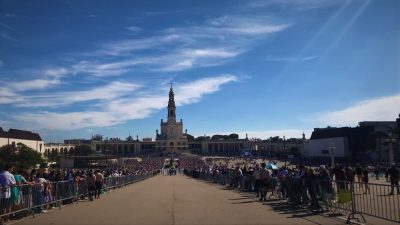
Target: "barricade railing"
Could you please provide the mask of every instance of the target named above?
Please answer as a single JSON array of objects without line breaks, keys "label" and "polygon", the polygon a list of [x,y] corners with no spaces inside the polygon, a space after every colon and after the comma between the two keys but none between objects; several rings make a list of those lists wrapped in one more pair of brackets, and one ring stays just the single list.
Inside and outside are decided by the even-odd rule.
[{"label": "barricade railing", "polygon": [[[290,178],[282,180],[279,178],[272,178],[276,180],[276,184],[274,189],[269,189],[268,192],[273,191],[278,194],[278,198],[286,200],[288,204],[300,205],[303,204],[310,204],[310,210],[323,210],[335,213],[335,212],[342,211],[347,214],[347,221],[358,220],[358,222],[366,222],[363,215],[367,215],[400,223],[400,187],[395,185],[351,182],[345,181],[330,181],[332,180],[323,181],[316,179],[307,183],[302,179],[294,178]],[[256,191],[257,187],[253,176],[248,174],[240,176],[230,173],[224,173],[204,171],[188,171],[187,175],[225,186],[226,185],[244,191]]]},{"label": "barricade railing", "polygon": [[400,187],[397,185],[377,184],[371,183],[359,183],[355,182],[353,186],[354,186],[353,193],[353,199],[357,212],[368,215],[400,223]]},{"label": "barricade railing", "polygon": [[[0,187],[0,225],[11,216],[25,216],[29,214],[35,215],[35,213],[40,213],[44,210],[56,207],[61,208],[61,204],[71,203],[80,199],[81,198],[85,198],[92,194],[90,186],[85,178],[80,180],[71,180],[55,182],[48,182],[28,184],[6,187]],[[146,179],[156,174],[152,173],[145,173],[147,174],[133,175],[129,175],[117,177],[105,177],[104,180],[102,189],[105,190],[114,189]]]}]

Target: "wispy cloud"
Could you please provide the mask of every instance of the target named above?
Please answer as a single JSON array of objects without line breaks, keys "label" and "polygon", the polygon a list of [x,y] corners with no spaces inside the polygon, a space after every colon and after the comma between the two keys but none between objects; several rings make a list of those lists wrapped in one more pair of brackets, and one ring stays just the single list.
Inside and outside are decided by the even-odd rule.
[{"label": "wispy cloud", "polygon": [[[133,97],[130,95],[122,97],[118,94],[114,96],[106,96],[98,97],[94,91],[90,91],[87,93],[76,93],[74,98],[71,94],[72,100],[88,100],[98,98],[102,98],[106,102],[94,110],[90,110],[78,112],[49,112],[47,111],[35,113],[22,113],[13,117],[16,121],[25,123],[28,125],[45,129],[68,130],[90,127],[104,127],[124,123],[129,120],[146,118],[156,111],[164,108],[168,100],[165,93],[160,94],[160,92],[152,94],[152,93],[143,94]],[[178,105],[183,105],[198,102],[204,95],[213,93],[219,90],[221,86],[227,83],[232,82],[237,80],[236,76],[232,75],[223,75],[214,77],[205,78],[192,82],[179,84],[176,93],[176,100]],[[97,94],[104,94],[104,89],[101,91],[97,90]],[[132,88],[127,85],[126,88],[131,90]],[[124,84],[116,84],[119,86]]]},{"label": "wispy cloud", "polygon": [[335,111],[322,113],[316,116],[317,120],[322,124],[338,126],[355,126],[361,121],[391,121],[395,120],[400,112],[400,94],[391,96],[387,96],[358,102],[353,105],[343,109]]},{"label": "wispy cloud", "polygon": [[7,86],[13,90],[20,91],[35,90],[48,88],[48,87],[60,84],[60,80],[56,79],[34,79],[36,80],[23,81],[12,83]]},{"label": "wispy cloud", "polygon": [[0,26],[7,29],[11,31],[15,31],[15,29],[8,25],[4,23],[0,22]]},{"label": "wispy cloud", "polygon": [[53,68],[49,68],[45,69],[40,73],[43,73],[43,75],[56,78],[60,78],[65,75],[70,73],[72,72],[66,69],[67,68],[60,67],[57,67]]},{"label": "wispy cloud", "polygon": [[206,94],[210,94],[219,90],[222,84],[224,84],[237,81],[239,79],[235,76],[230,74],[220,76],[216,77],[205,78],[181,85],[178,85],[178,89],[176,91],[177,96],[176,97],[176,102],[178,106],[187,104],[194,103],[200,100],[202,96]]},{"label": "wispy cloud", "polygon": [[[282,31],[288,28],[291,24],[276,23],[267,17],[251,16],[247,17],[229,16],[224,16],[206,20],[203,24],[184,27],[171,27],[160,31],[155,35],[143,38],[137,38],[121,40],[101,45],[99,50],[88,54],[88,56],[96,57],[96,60],[83,60],[72,66],[73,70],[77,73],[85,73],[91,75],[100,77],[121,75],[131,70],[139,68],[148,71],[157,71],[169,72],[182,71],[200,67],[205,67],[221,65],[238,56],[249,49],[253,47],[256,38],[264,38],[269,35]],[[128,27],[126,28],[135,31],[141,29],[137,27]],[[99,60],[99,58],[106,56],[107,60]]]},{"label": "wispy cloud", "polygon": [[156,49],[159,47],[163,47],[168,44],[184,44],[182,37],[178,35],[174,34],[168,35],[161,35],[151,36],[146,38],[136,39],[129,39],[121,40],[101,45],[101,49],[90,54],[97,56],[101,56],[108,55],[115,56],[128,55],[135,52],[142,50],[151,49]]},{"label": "wispy cloud", "polygon": [[284,62],[301,62],[313,60],[318,58],[318,56],[314,56],[298,57],[283,57],[269,56],[264,59],[267,61]]},{"label": "wispy cloud", "polygon": [[16,18],[21,17],[15,14],[9,13],[7,13],[3,15],[5,16],[3,17],[8,18]]},{"label": "wispy cloud", "polygon": [[11,104],[22,105],[26,104],[26,107],[35,101],[32,102],[33,95],[28,94],[24,95],[23,93],[28,91],[39,90],[49,90],[61,84],[61,77],[69,73],[65,68],[50,68],[42,70],[31,72],[38,76],[42,78],[30,80],[4,80],[0,81],[0,104]]},{"label": "wispy cloud", "polygon": [[139,84],[115,81],[107,85],[95,87],[91,89],[87,90],[64,92],[51,92],[50,94],[30,95],[19,95],[20,99],[11,103],[19,107],[31,107],[52,108],[60,106],[65,106],[70,105],[74,103],[94,101],[92,104],[88,104],[88,106],[94,106],[100,102],[104,102],[128,96],[141,86]]},{"label": "wispy cloud", "polygon": [[138,32],[142,30],[142,28],[135,26],[129,26],[124,29],[127,29],[129,31],[134,32]]},{"label": "wispy cloud", "polygon": [[343,3],[347,0],[267,0],[269,1],[261,0],[255,1],[249,1],[248,6],[255,8],[274,6],[279,6],[286,9],[303,10],[307,10],[324,8],[332,6],[338,4]]},{"label": "wispy cloud", "polygon": [[6,32],[2,31],[0,31],[0,37],[2,37],[2,38],[14,41],[18,41],[18,40],[11,36]]}]

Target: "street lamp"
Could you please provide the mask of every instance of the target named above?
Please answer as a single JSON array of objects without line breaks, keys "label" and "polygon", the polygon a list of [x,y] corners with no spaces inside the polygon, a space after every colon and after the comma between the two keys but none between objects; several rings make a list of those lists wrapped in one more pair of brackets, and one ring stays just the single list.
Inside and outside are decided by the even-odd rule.
[{"label": "street lamp", "polygon": [[286,150],[285,152],[286,148],[285,143],[286,139],[285,141],[285,136],[283,136],[283,151],[286,157],[285,158],[285,165],[284,165],[286,169],[287,163],[287,158],[288,156]]},{"label": "street lamp", "polygon": [[331,166],[333,169],[335,165],[334,160],[334,155],[336,147],[335,146],[333,142],[332,142],[330,146],[328,148],[330,152],[331,156]]}]

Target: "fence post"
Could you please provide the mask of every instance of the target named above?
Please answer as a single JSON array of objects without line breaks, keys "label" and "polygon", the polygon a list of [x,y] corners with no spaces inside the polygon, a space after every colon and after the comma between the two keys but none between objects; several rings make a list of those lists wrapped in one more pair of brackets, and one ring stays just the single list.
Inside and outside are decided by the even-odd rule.
[{"label": "fence post", "polygon": [[366,221],[362,213],[358,211],[357,210],[355,200],[355,195],[354,182],[350,182],[351,198],[351,211],[349,215],[348,216],[346,223],[350,224],[352,220],[358,220],[356,221],[360,222],[359,218],[355,217],[356,214],[359,214],[361,217],[364,223],[366,223]]},{"label": "fence post", "polygon": [[61,209],[62,205],[62,201],[61,198],[62,200],[60,189],[60,182],[57,182],[56,185],[56,197],[58,204],[59,209]]},{"label": "fence post", "polygon": [[29,192],[28,197],[29,195],[28,200],[28,207],[31,213],[33,218],[35,218],[35,213],[33,209],[33,189],[31,184],[30,183],[28,190],[28,194]]}]

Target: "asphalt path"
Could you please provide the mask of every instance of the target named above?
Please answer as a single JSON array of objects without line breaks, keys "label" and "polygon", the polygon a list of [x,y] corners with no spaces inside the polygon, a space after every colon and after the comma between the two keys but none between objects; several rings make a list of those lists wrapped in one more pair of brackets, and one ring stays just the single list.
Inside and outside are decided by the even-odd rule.
[{"label": "asphalt path", "polygon": [[83,201],[62,207],[62,210],[54,209],[49,212],[38,215],[34,218],[30,217],[14,223],[20,225],[53,225],[57,224],[94,225],[110,224],[119,225],[126,224],[173,225],[194,225],[198,224],[213,225],[227,225],[290,224],[328,224],[345,224],[342,220],[332,217],[311,214],[303,209],[293,209],[280,202],[272,202],[262,203],[257,201],[252,194],[240,193],[223,187],[180,175],[174,176],[166,176],[160,175],[110,192],[104,195],[99,199],[92,202],[88,201]]}]

